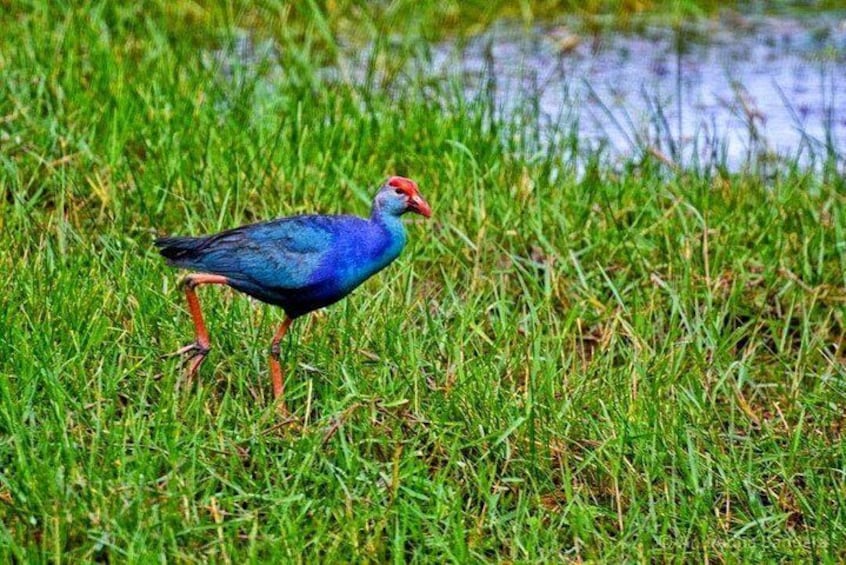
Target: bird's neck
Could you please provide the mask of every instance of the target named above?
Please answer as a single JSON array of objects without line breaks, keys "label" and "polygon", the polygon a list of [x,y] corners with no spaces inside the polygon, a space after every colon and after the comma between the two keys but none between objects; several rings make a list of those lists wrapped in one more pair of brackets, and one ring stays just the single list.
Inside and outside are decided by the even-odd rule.
[{"label": "bird's neck", "polygon": [[389,228],[397,228],[401,231],[405,231],[401,220],[401,216],[385,210],[377,205],[372,209],[371,216],[371,221]]},{"label": "bird's neck", "polygon": [[400,216],[386,211],[377,206],[373,208],[370,221],[386,230],[393,241],[399,243],[401,247],[405,242],[406,237],[405,228]]}]

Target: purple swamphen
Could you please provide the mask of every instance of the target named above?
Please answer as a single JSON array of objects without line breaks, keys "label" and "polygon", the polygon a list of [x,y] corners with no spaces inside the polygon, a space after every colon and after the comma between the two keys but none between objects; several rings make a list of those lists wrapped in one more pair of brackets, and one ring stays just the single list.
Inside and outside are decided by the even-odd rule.
[{"label": "purple swamphen", "polygon": [[183,283],[196,334],[196,340],[176,353],[188,355],[188,376],[193,377],[210,349],[210,342],[195,289],[202,284],[226,285],[266,303],[281,307],[287,315],[272,339],[269,360],[274,395],[284,411],[282,370],[280,364],[280,341],[295,318],[338,301],[398,257],[406,242],[406,235],[401,216],[408,211],[430,217],[431,209],[419,192],[417,184],[408,178],[389,177],[376,194],[369,219],[346,215],[301,215],[248,225],[206,236],[157,238],[155,245],[171,265],[197,271],[184,279]]}]

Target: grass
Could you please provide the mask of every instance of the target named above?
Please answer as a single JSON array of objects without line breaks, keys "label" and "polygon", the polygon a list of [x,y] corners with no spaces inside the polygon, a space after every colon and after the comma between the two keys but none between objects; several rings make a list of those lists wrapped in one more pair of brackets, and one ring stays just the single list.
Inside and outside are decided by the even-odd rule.
[{"label": "grass", "polygon": [[[594,161],[583,176],[575,171],[572,137],[541,150],[483,96],[469,100],[456,87],[409,75],[381,87],[333,81],[322,71],[331,2],[302,12],[268,2],[259,6],[290,14],[290,26],[275,30],[280,67],[234,68],[235,81],[223,78],[211,50],[229,42],[244,7],[152,2],[132,7],[100,2],[64,4],[7,1],[0,19],[0,280],[0,545],[3,561],[326,561],[698,561],[843,560],[846,556],[844,305],[846,234],[843,177],[791,167],[766,181],[752,174],[670,172],[648,156],[615,173]],[[179,360],[161,357],[190,340],[191,328],[174,271],[165,266],[150,245],[155,234],[208,232],[255,220],[306,211],[366,213],[375,186],[389,173],[416,178],[435,213],[431,222],[410,221],[410,245],[398,261],[343,302],[295,325],[285,349],[289,404],[303,422],[302,430],[283,425],[273,410],[265,356],[281,312],[218,289],[200,290],[214,345],[196,385],[181,382]]]}]

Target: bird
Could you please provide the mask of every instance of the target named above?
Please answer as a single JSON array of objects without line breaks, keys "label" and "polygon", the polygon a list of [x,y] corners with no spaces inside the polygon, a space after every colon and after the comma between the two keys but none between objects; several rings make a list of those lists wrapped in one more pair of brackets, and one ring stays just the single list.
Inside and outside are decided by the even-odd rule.
[{"label": "bird", "polygon": [[193,271],[181,280],[194,328],[195,340],[173,354],[186,356],[187,376],[193,379],[210,350],[211,344],[196,290],[201,285],[223,285],[282,309],[285,315],[270,343],[269,364],[273,395],[281,412],[288,413],[284,401],[284,381],[280,361],[280,343],[294,320],[311,312],[339,301],[372,276],[387,266],[399,256],[408,239],[401,216],[410,212],[430,218],[433,211],[421,194],[417,182],[405,177],[391,175],[379,188],[374,197],[369,218],[347,215],[297,215],[251,224],[204,236],[170,236],[157,238],[154,243],[169,265]]}]

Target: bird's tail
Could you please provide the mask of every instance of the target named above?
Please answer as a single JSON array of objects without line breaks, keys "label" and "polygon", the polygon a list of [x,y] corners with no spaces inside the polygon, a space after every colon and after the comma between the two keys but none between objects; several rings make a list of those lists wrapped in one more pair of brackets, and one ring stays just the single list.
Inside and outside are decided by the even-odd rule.
[{"label": "bird's tail", "polygon": [[169,263],[176,265],[188,263],[195,259],[199,250],[203,247],[206,242],[207,238],[203,237],[162,237],[156,239],[154,243],[158,249],[160,254],[167,259]]}]

